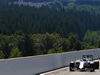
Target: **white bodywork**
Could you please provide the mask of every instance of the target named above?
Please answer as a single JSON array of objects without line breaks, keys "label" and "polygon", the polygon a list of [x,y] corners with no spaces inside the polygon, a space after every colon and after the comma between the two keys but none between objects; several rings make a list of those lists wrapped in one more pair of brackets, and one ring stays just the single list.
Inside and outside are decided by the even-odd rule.
[{"label": "white bodywork", "polygon": [[84,68],[84,63],[86,62],[80,62],[79,68],[81,69]]},{"label": "white bodywork", "polygon": [[75,63],[80,63],[78,64],[79,68],[79,69],[83,69],[85,67],[83,66],[88,66],[88,63],[93,63],[93,61],[89,61],[87,58],[85,61],[82,59],[78,59],[80,60],[76,60]]}]

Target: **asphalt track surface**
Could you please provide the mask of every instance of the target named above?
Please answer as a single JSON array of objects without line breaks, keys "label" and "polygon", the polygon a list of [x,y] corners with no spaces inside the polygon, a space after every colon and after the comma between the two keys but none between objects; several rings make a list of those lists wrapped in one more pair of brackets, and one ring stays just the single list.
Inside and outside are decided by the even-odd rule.
[{"label": "asphalt track surface", "polygon": [[[40,75],[100,75],[100,68],[98,69],[95,70],[95,72],[83,71],[85,72],[81,71],[75,71],[71,72],[69,71],[69,67],[64,67],[66,68],[63,68],[53,71],[46,73]],[[100,59],[99,62],[100,64]],[[98,66],[100,67],[100,65]]]}]

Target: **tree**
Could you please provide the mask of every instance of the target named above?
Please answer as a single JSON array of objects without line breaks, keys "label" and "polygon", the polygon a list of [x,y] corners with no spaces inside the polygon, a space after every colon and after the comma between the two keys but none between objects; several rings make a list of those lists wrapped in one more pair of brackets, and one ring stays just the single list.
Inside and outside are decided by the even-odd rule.
[{"label": "tree", "polygon": [[69,42],[70,40],[70,46],[71,44],[70,49],[75,50],[81,50],[81,42],[79,40],[77,35],[72,33],[70,33],[68,37]]},{"label": "tree", "polygon": [[4,59],[5,56],[2,50],[0,50],[0,59]]},{"label": "tree", "polygon": [[9,45],[10,40],[9,36],[5,35],[0,35],[0,50],[2,50],[5,56],[5,58],[8,58],[9,56],[11,47]]},{"label": "tree", "polygon": [[24,48],[25,52],[24,55],[26,56],[30,56],[35,55],[36,51],[35,53],[34,46],[34,42],[30,37],[30,35],[27,35],[26,33],[25,37],[24,41],[25,39],[24,44]]},{"label": "tree", "polygon": [[83,39],[83,40],[93,46],[98,47],[99,47],[100,37],[100,31],[92,31],[88,30],[85,34],[84,38]]},{"label": "tree", "polygon": [[9,58],[11,58],[22,57],[22,52],[20,52],[18,48],[13,48],[10,54]]},{"label": "tree", "polygon": [[65,38],[63,38],[62,41],[62,47],[64,48],[62,48],[64,52],[66,52],[70,50],[70,47],[71,45],[69,40]]}]

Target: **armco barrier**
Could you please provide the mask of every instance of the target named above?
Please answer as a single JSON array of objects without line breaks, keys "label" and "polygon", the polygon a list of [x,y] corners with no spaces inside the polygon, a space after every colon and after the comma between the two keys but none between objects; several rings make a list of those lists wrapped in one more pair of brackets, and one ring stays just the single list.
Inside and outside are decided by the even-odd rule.
[{"label": "armco barrier", "polygon": [[68,66],[70,61],[78,59],[83,55],[89,54],[94,55],[94,59],[98,59],[96,58],[100,57],[100,49],[93,49],[91,50],[82,51],[74,52],[63,53],[57,54],[48,55],[38,56],[28,57],[22,58],[10,59],[4,60],[0,60],[0,75],[35,75],[42,72],[48,71],[62,67],[67,66]]}]

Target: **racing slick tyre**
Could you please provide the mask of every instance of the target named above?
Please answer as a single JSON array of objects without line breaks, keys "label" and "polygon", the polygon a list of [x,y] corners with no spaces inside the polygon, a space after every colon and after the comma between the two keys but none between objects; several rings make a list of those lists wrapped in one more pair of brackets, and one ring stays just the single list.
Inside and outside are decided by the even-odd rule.
[{"label": "racing slick tyre", "polygon": [[90,72],[94,72],[95,70],[94,63],[90,64]]},{"label": "racing slick tyre", "polygon": [[99,69],[99,61],[95,61],[94,63],[95,65],[95,69]]},{"label": "racing slick tyre", "polygon": [[73,61],[72,63],[70,63],[69,69],[70,71],[74,71],[74,66],[75,68],[74,63]]}]

